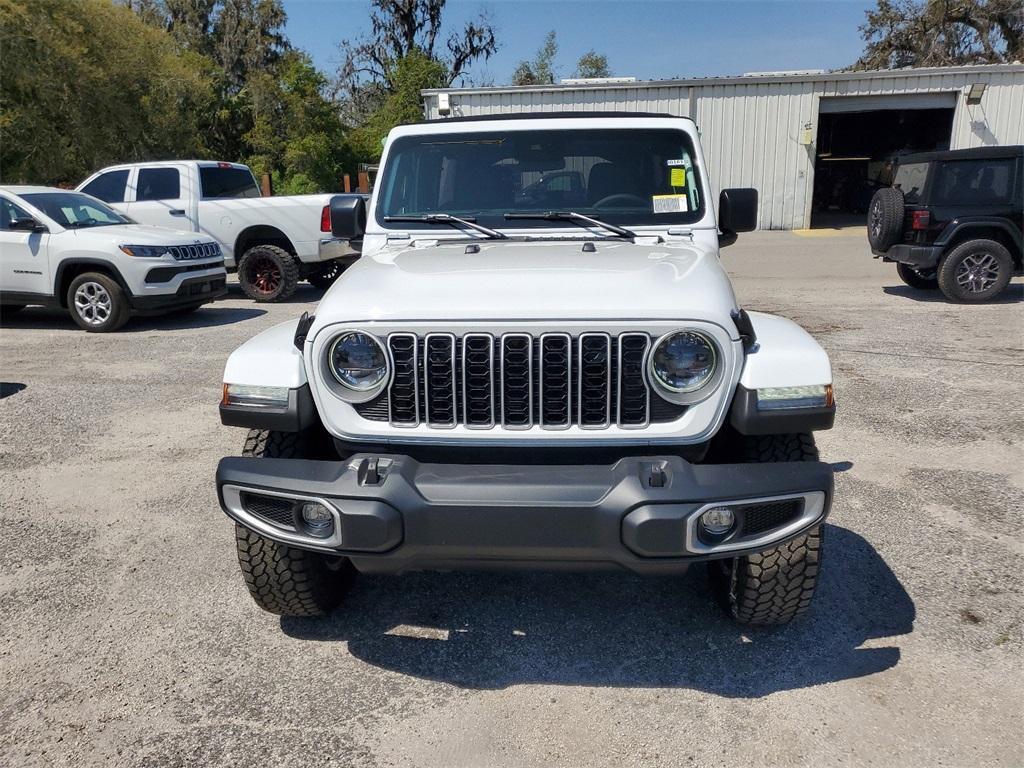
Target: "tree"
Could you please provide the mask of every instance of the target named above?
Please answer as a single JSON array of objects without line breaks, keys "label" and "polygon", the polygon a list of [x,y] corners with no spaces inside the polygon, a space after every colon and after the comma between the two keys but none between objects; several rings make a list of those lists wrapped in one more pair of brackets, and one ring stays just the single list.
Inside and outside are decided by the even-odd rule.
[{"label": "tree", "polygon": [[0,0],[0,171],[4,180],[40,183],[76,183],[92,171],[111,163],[203,155],[206,149],[201,116],[213,109],[210,62],[192,53],[181,53],[167,33],[146,24],[128,9],[103,0]]},{"label": "tree", "polygon": [[867,11],[867,21],[860,29],[866,44],[864,53],[854,66],[855,69],[882,69],[915,66],[944,66],[961,64],[1002,63],[1024,59],[1024,5],[1018,0],[877,0],[877,8]]},{"label": "tree", "polygon": [[554,60],[557,54],[558,48],[556,34],[554,30],[547,32],[544,42],[532,61],[521,61],[513,74],[512,85],[526,85],[549,84],[554,83],[555,74],[554,69]]},{"label": "tree", "polygon": [[578,78],[606,78],[610,76],[610,71],[607,58],[604,54],[598,54],[593,49],[583,54],[578,60],[574,76]]}]

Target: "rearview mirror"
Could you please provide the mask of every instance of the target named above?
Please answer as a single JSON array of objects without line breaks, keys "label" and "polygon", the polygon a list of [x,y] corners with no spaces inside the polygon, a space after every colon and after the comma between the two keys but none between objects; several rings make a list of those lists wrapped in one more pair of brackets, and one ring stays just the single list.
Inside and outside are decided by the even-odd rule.
[{"label": "rearview mirror", "polygon": [[339,195],[332,198],[330,202],[330,210],[331,230],[334,237],[350,241],[362,239],[365,230],[367,214],[365,201],[363,197],[358,195]]},{"label": "rearview mirror", "polygon": [[46,232],[47,228],[35,219],[28,217],[24,217],[15,219],[9,223],[9,229],[16,231],[39,232]]},{"label": "rearview mirror", "polygon": [[721,190],[718,208],[718,227],[721,233],[719,237],[720,246],[729,245],[736,241],[736,233],[752,231],[757,228],[758,198],[758,190],[751,188],[734,188]]}]

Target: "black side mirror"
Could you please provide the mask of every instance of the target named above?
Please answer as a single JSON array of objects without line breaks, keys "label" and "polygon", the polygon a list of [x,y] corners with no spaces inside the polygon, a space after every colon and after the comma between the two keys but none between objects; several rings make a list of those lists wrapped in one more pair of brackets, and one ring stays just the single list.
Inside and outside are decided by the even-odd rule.
[{"label": "black side mirror", "polygon": [[365,198],[358,195],[339,195],[332,198],[330,202],[330,208],[331,230],[334,237],[350,241],[361,240],[365,231],[367,215]]},{"label": "black side mirror", "polygon": [[718,209],[718,227],[721,233],[719,240],[721,247],[735,243],[737,233],[752,231],[757,228],[758,201],[758,193],[756,189],[748,188],[723,189],[720,194]]},{"label": "black side mirror", "polygon": [[48,231],[46,227],[41,223],[34,219],[29,217],[25,217],[15,219],[9,223],[9,230],[33,232],[34,233]]}]

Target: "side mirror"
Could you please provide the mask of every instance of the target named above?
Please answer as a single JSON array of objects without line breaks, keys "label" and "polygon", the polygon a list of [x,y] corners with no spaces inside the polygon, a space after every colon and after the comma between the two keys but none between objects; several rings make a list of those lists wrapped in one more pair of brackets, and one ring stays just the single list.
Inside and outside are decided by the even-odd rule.
[{"label": "side mirror", "polygon": [[334,237],[350,241],[361,240],[365,231],[367,215],[365,198],[358,195],[339,195],[332,198],[330,202],[330,209],[331,231]]},{"label": "side mirror", "polygon": [[35,233],[48,231],[45,225],[32,218],[26,217],[15,219],[9,223],[9,230],[31,232]]},{"label": "side mirror", "polygon": [[756,189],[748,188],[723,189],[720,194],[718,208],[718,227],[721,233],[719,240],[722,247],[735,243],[737,233],[752,231],[757,228],[758,201],[758,193]]}]

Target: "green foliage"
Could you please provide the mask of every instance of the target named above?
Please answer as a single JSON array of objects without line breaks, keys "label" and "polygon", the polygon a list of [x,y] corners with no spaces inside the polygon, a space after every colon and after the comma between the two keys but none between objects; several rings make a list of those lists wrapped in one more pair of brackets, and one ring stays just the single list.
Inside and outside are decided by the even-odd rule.
[{"label": "green foliage", "polygon": [[864,53],[854,66],[855,69],[877,69],[942,66],[970,64],[1005,63],[1024,59],[1024,7],[1021,0],[877,0],[877,6],[867,12],[867,21],[860,29],[866,44]]},{"label": "green foliage", "polygon": [[549,84],[554,83],[555,75],[554,60],[557,54],[558,48],[556,34],[553,29],[547,33],[544,42],[532,61],[521,61],[514,72],[512,80],[512,85],[526,85]]},{"label": "green foliage", "polygon": [[5,182],[28,181],[39,183],[77,182],[94,169],[117,162],[203,155],[205,147],[199,116],[211,111],[213,99],[209,62],[194,54],[181,54],[167,35],[145,24],[128,9],[103,0],[0,0],[0,176]]},{"label": "green foliage", "polygon": [[390,129],[398,125],[415,122],[422,119],[421,89],[444,87],[447,83],[448,69],[443,63],[416,49],[389,66],[388,76],[393,85],[393,91],[385,95],[380,106],[369,115],[364,124],[350,132],[349,140],[356,157],[363,162],[372,162],[380,159],[383,141]]},{"label": "green foliage", "polygon": [[575,73],[575,77],[580,78],[605,78],[610,76],[610,71],[606,55],[596,53],[593,49],[583,54],[578,60]]}]

